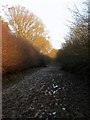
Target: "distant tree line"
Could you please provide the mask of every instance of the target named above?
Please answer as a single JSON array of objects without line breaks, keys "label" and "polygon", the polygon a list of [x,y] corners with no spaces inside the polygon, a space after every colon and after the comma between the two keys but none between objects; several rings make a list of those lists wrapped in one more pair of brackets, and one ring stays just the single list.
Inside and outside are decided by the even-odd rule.
[{"label": "distant tree line", "polygon": [[84,3],[85,6],[83,11],[80,14],[80,12],[76,6],[76,10],[71,10],[73,17],[74,18],[73,21],[70,21],[71,23],[70,27],[69,25],[70,30],[69,35],[67,35],[65,39],[65,43],[62,44],[62,48],[58,51],[57,56],[57,61],[62,64],[61,65],[63,69],[74,73],[86,75],[89,74],[89,67],[90,63],[89,52],[89,39],[90,33],[89,29],[90,25],[90,12],[88,8],[90,5],[90,1],[88,1]]}]

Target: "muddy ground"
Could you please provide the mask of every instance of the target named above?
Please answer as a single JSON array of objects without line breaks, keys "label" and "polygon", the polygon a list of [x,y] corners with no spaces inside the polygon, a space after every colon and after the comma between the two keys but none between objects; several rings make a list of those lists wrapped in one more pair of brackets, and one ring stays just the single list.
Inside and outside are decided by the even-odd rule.
[{"label": "muddy ground", "polygon": [[[4,83],[3,86],[2,97],[3,95],[2,104],[2,112],[3,118],[46,118],[44,119],[51,118],[49,119],[56,118],[67,118],[70,120],[76,120],[79,118],[82,120],[82,119],[89,120],[90,116],[89,107],[88,101],[89,103],[88,96],[88,83],[86,78],[71,74],[71,73],[66,72],[62,71],[59,65],[57,64],[51,64],[45,67],[36,69],[31,72],[31,70],[27,70],[21,74],[11,77],[10,76],[6,78],[11,82]],[[3,77],[3,81],[5,81],[7,79]]]}]

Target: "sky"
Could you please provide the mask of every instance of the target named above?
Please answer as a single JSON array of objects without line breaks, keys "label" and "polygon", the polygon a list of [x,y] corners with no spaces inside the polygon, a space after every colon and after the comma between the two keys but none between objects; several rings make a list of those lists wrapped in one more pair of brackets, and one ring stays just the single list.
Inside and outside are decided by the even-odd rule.
[{"label": "sky", "polygon": [[0,0],[0,5],[5,5],[3,6],[8,5],[10,7],[14,5],[19,5],[23,6],[27,9],[34,13],[37,17],[41,19],[44,24],[46,28],[49,33],[50,39],[52,46],[56,48],[57,49],[59,49],[61,47],[61,43],[63,43],[65,41],[64,38],[67,34],[69,31],[68,24],[67,20],[72,21],[72,19],[70,11],[69,12],[68,8],[73,9],[75,3],[79,10],[80,8],[81,10],[83,0]]}]

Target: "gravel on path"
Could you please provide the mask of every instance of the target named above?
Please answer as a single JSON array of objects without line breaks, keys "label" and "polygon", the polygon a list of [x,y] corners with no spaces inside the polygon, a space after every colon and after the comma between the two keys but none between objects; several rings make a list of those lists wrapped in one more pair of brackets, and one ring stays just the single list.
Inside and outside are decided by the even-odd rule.
[{"label": "gravel on path", "polygon": [[83,78],[83,79],[75,75],[71,74],[67,72],[62,71],[60,67],[57,65],[56,64],[54,65],[51,64],[46,67],[41,68],[37,70],[32,73],[29,72],[29,69],[27,72],[20,76],[16,77],[17,78],[16,82],[15,82],[11,84],[7,86],[9,87],[3,87],[2,96],[3,96],[2,101],[2,112],[3,118],[46,118],[44,119],[51,118],[67,118],[70,120],[76,120],[79,118],[82,120],[82,119],[89,120],[90,116],[88,104],[88,84],[87,80]]}]

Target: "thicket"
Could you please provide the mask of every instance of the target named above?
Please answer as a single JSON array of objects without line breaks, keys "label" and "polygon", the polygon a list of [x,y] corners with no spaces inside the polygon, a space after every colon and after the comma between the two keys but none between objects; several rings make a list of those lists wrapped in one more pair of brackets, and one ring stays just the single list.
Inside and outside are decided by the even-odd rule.
[{"label": "thicket", "polygon": [[[40,66],[44,66],[50,62],[51,60],[50,56],[53,52],[52,51],[53,49],[49,41],[49,38],[44,26],[41,20],[31,12],[26,9],[25,7],[17,6],[13,6],[9,8],[6,6],[4,6],[3,11],[4,15],[2,21],[2,15],[0,18],[0,23],[2,23],[2,29],[0,29],[0,36],[2,39],[2,67],[3,73],[16,71],[28,68],[36,67]],[[53,58],[53,55],[52,56]]]},{"label": "thicket", "polygon": [[90,37],[89,39],[90,34],[89,30],[90,24],[89,26],[90,22],[90,11],[88,10],[88,6],[90,6],[90,1],[89,1],[85,3],[84,3],[87,8],[85,9],[84,7],[84,13],[82,10],[81,14],[78,9],[77,10],[77,6],[75,11],[71,11],[74,19],[73,22],[71,21],[72,24],[69,26],[70,30],[69,34],[65,39],[65,43],[62,44],[62,48],[58,51],[57,56],[57,60],[61,65],[63,69],[71,72],[79,74],[88,75],[89,73],[89,61],[90,63],[89,55],[88,51],[90,46],[89,47],[89,42],[88,44]]},{"label": "thicket", "polygon": [[47,59],[47,57],[43,55],[28,41],[24,39],[19,36],[17,36],[13,33],[10,30],[7,23],[6,23],[2,21],[2,33],[1,31],[0,36],[2,36],[2,67],[3,73],[10,72],[12,72],[24,69],[29,68],[40,66],[46,65],[50,60],[51,59]]}]

